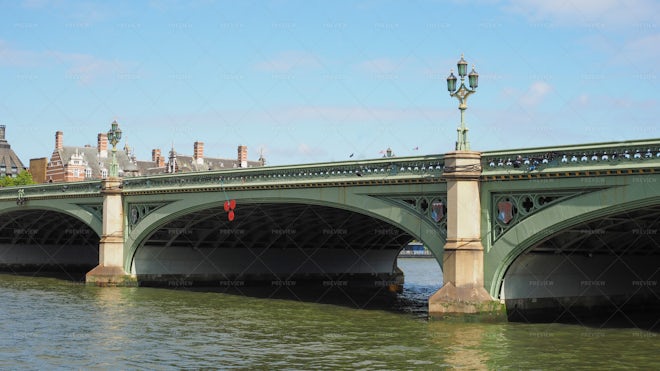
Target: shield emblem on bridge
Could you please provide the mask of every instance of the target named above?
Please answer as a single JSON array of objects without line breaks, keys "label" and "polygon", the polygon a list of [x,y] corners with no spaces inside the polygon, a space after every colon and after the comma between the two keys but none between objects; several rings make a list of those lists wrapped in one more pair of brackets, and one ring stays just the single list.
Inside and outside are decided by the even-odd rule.
[{"label": "shield emblem on bridge", "polygon": [[431,213],[432,217],[435,222],[438,222],[443,219],[444,215],[444,206],[442,202],[433,202],[432,205],[432,209]]},{"label": "shield emblem on bridge", "polygon": [[498,202],[497,207],[498,205],[498,219],[504,223],[507,224],[513,219],[513,204],[509,201],[501,201],[503,202]]}]

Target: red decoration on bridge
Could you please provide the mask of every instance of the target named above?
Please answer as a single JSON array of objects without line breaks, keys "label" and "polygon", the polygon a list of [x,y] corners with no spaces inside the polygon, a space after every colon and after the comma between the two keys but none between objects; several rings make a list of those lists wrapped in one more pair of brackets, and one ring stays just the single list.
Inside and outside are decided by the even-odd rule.
[{"label": "red decoration on bridge", "polygon": [[228,213],[228,219],[229,221],[233,221],[235,217],[235,214],[233,210],[234,210],[236,206],[236,202],[234,199],[230,200],[225,201],[223,206],[224,210],[224,211]]},{"label": "red decoration on bridge", "polygon": [[503,202],[498,202],[497,207],[498,205],[498,219],[502,221],[503,223],[508,224],[513,218],[513,206],[512,202],[508,201],[501,201]]},{"label": "red decoration on bridge", "polygon": [[442,220],[444,216],[444,207],[442,202],[433,202],[432,205],[432,217],[436,223]]}]

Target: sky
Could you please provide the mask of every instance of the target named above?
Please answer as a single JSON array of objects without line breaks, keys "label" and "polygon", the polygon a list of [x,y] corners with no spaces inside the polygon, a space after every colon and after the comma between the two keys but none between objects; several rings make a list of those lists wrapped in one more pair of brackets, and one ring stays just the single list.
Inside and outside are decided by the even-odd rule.
[{"label": "sky", "polygon": [[107,132],[115,119],[124,133],[118,148],[128,144],[140,160],[149,160],[154,147],[192,156],[194,141],[204,141],[206,157],[236,158],[238,144],[248,146],[250,160],[256,160],[262,150],[268,165],[276,165],[378,158],[389,146],[397,157],[445,153],[454,149],[460,117],[457,100],[449,96],[445,79],[462,55],[479,74],[479,88],[469,99],[465,115],[471,149],[480,151],[660,137],[660,91],[658,82],[660,61],[660,2],[651,0],[517,0],[433,1],[429,0],[281,1],[130,1],[0,0],[0,124],[6,125],[6,138],[27,167],[30,158],[51,157],[56,130],[63,131],[65,146],[96,145],[97,133]]}]

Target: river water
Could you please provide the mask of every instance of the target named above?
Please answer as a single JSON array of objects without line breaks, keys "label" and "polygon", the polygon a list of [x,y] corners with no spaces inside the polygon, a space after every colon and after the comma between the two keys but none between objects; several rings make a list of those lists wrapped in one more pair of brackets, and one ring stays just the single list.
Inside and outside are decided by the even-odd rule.
[{"label": "river water", "polygon": [[0,275],[0,369],[108,369],[312,369],[432,369],[453,368],[476,369],[660,369],[660,333],[631,327],[622,328],[568,324],[488,323],[473,323],[462,321],[430,321],[425,318],[426,298],[441,285],[441,273],[434,259],[399,259],[399,265],[406,274],[406,284],[403,295],[392,301],[361,301],[348,297],[340,304],[317,303],[318,299],[306,300],[268,298],[195,290],[136,287],[130,288],[98,288],[53,278]]}]

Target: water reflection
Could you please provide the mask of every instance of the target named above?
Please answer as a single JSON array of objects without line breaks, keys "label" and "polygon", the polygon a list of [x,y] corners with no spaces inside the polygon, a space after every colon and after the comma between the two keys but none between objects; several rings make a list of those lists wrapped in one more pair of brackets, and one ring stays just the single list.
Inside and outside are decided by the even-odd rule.
[{"label": "water reflection", "polygon": [[451,323],[436,321],[430,322],[429,330],[431,337],[432,346],[443,352],[445,364],[454,367],[473,369],[487,369],[492,368],[491,352],[493,347],[492,344],[496,343],[500,344],[501,349],[506,349],[500,329],[502,325],[492,324],[464,323]]},{"label": "water reflection", "polygon": [[342,369],[349,368],[376,369],[438,369],[452,367],[471,369],[536,368],[559,369],[592,367],[603,368],[634,366],[645,369],[660,369],[657,353],[660,339],[655,333],[628,329],[601,329],[559,324],[477,323],[426,320],[410,314],[376,309],[362,310],[346,306],[230,295],[220,293],[144,288],[95,288],[54,279],[0,276],[0,331],[5,335],[0,338],[0,369],[119,369],[244,368]]}]

